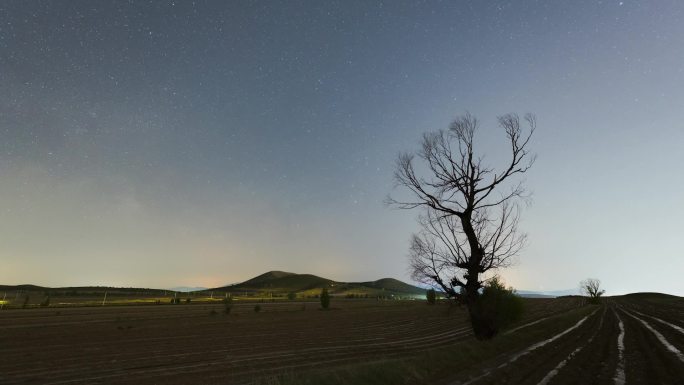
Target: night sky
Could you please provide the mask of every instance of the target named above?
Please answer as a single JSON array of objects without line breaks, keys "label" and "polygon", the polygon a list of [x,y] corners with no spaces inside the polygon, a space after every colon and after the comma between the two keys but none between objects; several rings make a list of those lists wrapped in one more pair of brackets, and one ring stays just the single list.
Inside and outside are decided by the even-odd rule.
[{"label": "night sky", "polygon": [[416,149],[422,132],[445,128],[454,117],[468,111],[483,122],[476,143],[493,166],[504,164],[503,133],[495,123],[497,114],[535,112],[539,125],[530,147],[539,157],[525,179],[533,194],[532,205],[523,212],[521,227],[530,239],[514,267],[500,272],[517,289],[544,290],[575,288],[584,277],[601,278],[608,294],[651,290],[683,295],[684,230],[684,3],[677,1],[512,1],[508,2],[318,1],[87,1],[4,1],[0,3],[0,284],[147,286],[216,286],[243,280],[271,269],[311,273],[338,280],[370,280],[389,276],[409,280],[407,254],[417,212],[387,208],[382,201],[393,189],[392,172],[398,152]]}]

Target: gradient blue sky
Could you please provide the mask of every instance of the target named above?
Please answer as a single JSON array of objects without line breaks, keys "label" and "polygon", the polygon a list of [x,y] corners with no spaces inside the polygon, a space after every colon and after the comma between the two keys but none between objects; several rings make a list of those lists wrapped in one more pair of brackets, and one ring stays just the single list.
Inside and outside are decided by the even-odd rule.
[{"label": "gradient blue sky", "polygon": [[168,286],[214,286],[239,281],[272,269],[312,273],[338,280],[367,280],[390,276],[408,280],[407,248],[416,213],[386,208],[381,201],[392,189],[392,167],[399,151],[415,149],[423,131],[445,128],[454,117],[468,110],[483,122],[476,142],[494,166],[504,161],[494,117],[507,112],[536,113],[539,127],[530,146],[539,159],[526,178],[534,203],[523,214],[522,226],[530,239],[515,266],[500,273],[518,289],[547,290],[573,288],[585,277],[600,277],[609,295],[637,291],[658,291],[683,295],[684,125],[684,3],[623,1],[512,1],[508,2],[320,1],[132,1],[8,1],[0,3],[0,280],[1,284]]}]

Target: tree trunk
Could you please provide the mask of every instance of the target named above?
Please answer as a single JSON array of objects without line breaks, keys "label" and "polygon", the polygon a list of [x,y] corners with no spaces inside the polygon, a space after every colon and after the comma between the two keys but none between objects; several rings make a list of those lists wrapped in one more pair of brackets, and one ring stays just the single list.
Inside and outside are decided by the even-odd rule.
[{"label": "tree trunk", "polygon": [[493,324],[492,318],[488,315],[483,313],[480,307],[476,304],[472,306],[468,306],[472,329],[475,336],[478,340],[487,340],[492,338],[498,333],[498,329]]},{"label": "tree trunk", "polygon": [[479,274],[478,270],[472,271],[469,270],[468,277],[466,284],[465,302],[468,309],[470,319],[473,332],[475,336],[478,340],[483,340],[490,339],[496,335],[498,331],[490,314],[486,314],[479,301],[480,295]]},{"label": "tree trunk", "polygon": [[472,328],[475,335],[478,340],[483,340],[490,339],[496,335],[498,331],[489,315],[485,314],[479,303],[479,299],[480,295],[479,291],[481,287],[479,280],[480,268],[480,264],[484,256],[484,251],[480,246],[477,237],[470,221],[470,213],[466,213],[461,219],[464,232],[467,236],[470,248],[470,253],[469,266],[465,277],[466,281],[465,292],[465,302],[468,308]]}]

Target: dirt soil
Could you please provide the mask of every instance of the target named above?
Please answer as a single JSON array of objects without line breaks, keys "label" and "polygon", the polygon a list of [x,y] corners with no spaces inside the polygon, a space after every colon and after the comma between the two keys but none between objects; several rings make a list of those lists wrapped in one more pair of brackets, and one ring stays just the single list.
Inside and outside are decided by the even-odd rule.
[{"label": "dirt soil", "polygon": [[[684,384],[684,299],[675,297],[668,300],[625,296],[608,299],[590,315],[580,323],[567,328],[564,332],[549,336],[546,340],[534,341],[518,352],[495,358],[488,362],[483,363],[482,367],[447,383],[452,385],[475,384],[647,384]],[[543,328],[545,322],[554,322],[552,317],[534,326]]]},{"label": "dirt soil", "polygon": [[[444,303],[429,307],[424,301],[347,300],[335,302],[329,311],[320,311],[318,303],[285,302],[260,304],[261,312],[254,312],[255,303],[237,303],[227,315],[222,305],[165,305],[24,309],[0,311],[0,384],[257,384],[276,374],[300,373],[396,358],[413,357],[420,352],[438,347],[455,347],[473,339],[465,309]],[[558,337],[548,336],[551,341],[518,357],[512,363],[510,356],[498,357],[459,377],[458,384],[472,378],[474,383],[539,383],[555,369],[559,372],[546,383],[612,383],[620,361],[617,342],[620,331],[618,317],[624,322],[624,364],[627,383],[677,383],[668,381],[684,378],[681,365],[670,351],[663,349],[658,338],[630,314],[646,320],[669,341],[681,347],[681,337],[676,329],[646,317],[648,306],[640,303],[614,301],[597,309],[578,326]],[[578,305],[578,299],[528,299],[524,318],[511,333],[528,328],[542,328]],[[662,321],[682,323],[677,313],[660,312]]]},{"label": "dirt soil", "polygon": [[456,343],[470,333],[463,310],[446,306],[428,306],[423,302],[373,301],[347,301],[335,303],[332,310],[320,311],[317,303],[261,303],[261,313],[254,312],[254,304],[236,304],[228,316],[220,305],[176,305],[12,310],[0,312],[0,384],[125,384],[158,383],[229,384],[249,383],[269,373],[280,373],[325,365],[331,366],[409,354],[428,348]]}]

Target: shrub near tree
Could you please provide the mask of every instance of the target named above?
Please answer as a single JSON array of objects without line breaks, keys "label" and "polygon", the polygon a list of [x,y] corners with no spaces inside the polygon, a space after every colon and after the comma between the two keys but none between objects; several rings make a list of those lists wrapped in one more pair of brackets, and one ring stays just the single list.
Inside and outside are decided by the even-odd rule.
[{"label": "shrub near tree", "polygon": [[427,303],[431,305],[434,305],[436,302],[436,293],[434,289],[429,289],[428,291],[427,289],[426,295]]},{"label": "shrub near tree", "polygon": [[330,297],[327,288],[323,288],[321,292],[320,297],[321,307],[325,310],[329,309],[330,301]]},{"label": "shrub near tree", "polygon": [[497,276],[486,282],[481,294],[478,298],[476,305],[478,312],[483,315],[483,319],[488,323],[485,327],[495,335],[501,330],[506,328],[520,319],[524,310],[524,303],[521,297],[516,294],[513,288],[507,288],[504,284]]}]

